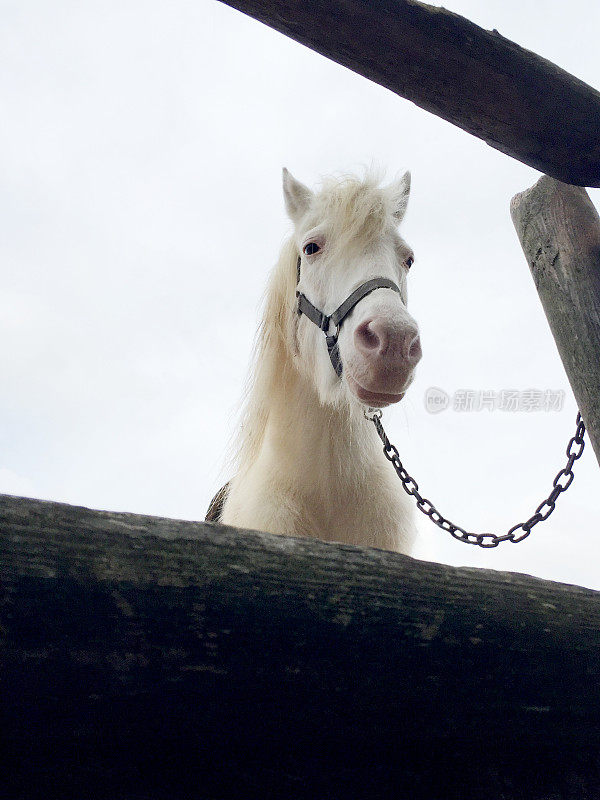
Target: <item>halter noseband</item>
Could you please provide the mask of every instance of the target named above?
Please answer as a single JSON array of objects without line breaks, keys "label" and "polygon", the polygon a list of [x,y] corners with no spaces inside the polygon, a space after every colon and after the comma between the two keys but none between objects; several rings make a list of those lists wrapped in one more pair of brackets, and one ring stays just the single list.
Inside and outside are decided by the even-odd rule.
[{"label": "halter noseband", "polygon": [[[339,353],[338,338],[341,327],[346,318],[357,304],[366,296],[378,288],[389,288],[401,295],[399,287],[392,280],[382,277],[377,277],[365,282],[352,292],[344,302],[331,315],[326,315],[314,306],[303,293],[296,291],[297,303],[297,311],[299,315],[303,314],[325,334],[328,353],[333,367],[338,377],[342,375],[343,367]],[[298,256],[297,265],[297,285],[300,280],[301,256]],[[334,327],[333,335],[328,332],[332,323]]]}]

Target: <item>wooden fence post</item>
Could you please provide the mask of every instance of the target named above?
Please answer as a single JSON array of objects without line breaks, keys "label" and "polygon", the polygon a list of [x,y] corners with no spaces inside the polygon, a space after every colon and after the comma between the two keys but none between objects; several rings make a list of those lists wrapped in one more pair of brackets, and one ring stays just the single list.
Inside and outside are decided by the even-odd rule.
[{"label": "wooden fence post", "polygon": [[511,202],[511,215],[560,355],[585,423],[597,458],[600,463],[600,218],[585,189],[562,183],[548,176],[542,176],[533,187],[515,196]]}]

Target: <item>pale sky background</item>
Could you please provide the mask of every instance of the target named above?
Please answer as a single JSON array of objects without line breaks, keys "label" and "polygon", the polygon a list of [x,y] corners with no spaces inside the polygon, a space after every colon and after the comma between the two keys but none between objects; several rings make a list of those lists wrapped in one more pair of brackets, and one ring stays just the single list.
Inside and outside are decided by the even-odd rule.
[{"label": "pale sky background", "polygon": [[[202,519],[211,496],[229,476],[224,468],[227,443],[234,430],[266,277],[290,228],[283,210],[280,181],[283,164],[310,186],[328,172],[355,171],[373,163],[386,169],[389,178],[409,167],[414,188],[403,232],[418,256],[409,280],[409,308],[421,326],[424,353],[417,380],[401,405],[385,411],[384,424],[424,494],[455,522],[470,529],[501,531],[527,518],[549,492],[574,426],[576,406],[509,216],[510,197],[535,182],[540,174],[445,122],[214,0],[92,0],[88,2],[0,1],[0,378],[0,492],[179,518]],[[598,526],[599,468],[589,442],[570,491],[561,497],[554,515],[521,544],[483,552],[456,542],[423,518],[418,556],[440,561],[524,572],[600,589]],[[591,0],[446,0],[445,6],[539,53],[592,85],[600,88],[600,4]],[[429,386],[454,390],[565,390],[562,412],[426,412],[422,397]],[[598,208],[600,190],[589,190]]]}]

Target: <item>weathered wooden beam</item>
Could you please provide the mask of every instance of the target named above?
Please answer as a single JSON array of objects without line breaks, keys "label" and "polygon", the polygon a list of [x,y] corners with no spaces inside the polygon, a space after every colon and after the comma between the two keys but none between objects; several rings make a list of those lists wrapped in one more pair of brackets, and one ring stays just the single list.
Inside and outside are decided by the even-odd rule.
[{"label": "weathered wooden beam", "polygon": [[[502,37],[497,31],[486,31],[456,13],[410,0],[231,0],[221,0],[333,60],[382,85],[487,142],[491,146],[535,168],[568,183],[600,187],[600,93],[552,63]],[[327,98],[316,98],[316,102],[327,103]]]},{"label": "weathered wooden beam", "polygon": [[511,202],[511,215],[567,375],[584,420],[597,458],[600,464],[600,218],[585,189],[568,185],[543,175],[533,187],[515,196]]},{"label": "weathered wooden beam", "polygon": [[0,795],[12,798],[169,798],[396,798],[400,800],[574,799],[600,797],[600,595],[592,591],[517,575],[432,564],[387,552],[289,538],[210,525],[96,511],[0,495],[0,699],[3,766]]}]

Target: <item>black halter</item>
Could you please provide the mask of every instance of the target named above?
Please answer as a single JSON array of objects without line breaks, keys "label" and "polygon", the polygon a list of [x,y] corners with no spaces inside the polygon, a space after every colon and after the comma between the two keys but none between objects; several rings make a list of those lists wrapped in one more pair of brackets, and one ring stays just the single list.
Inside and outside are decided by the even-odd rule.
[{"label": "black halter", "polygon": [[[339,353],[338,338],[341,327],[346,318],[357,304],[366,296],[376,289],[381,288],[389,288],[401,295],[399,287],[392,280],[382,277],[377,277],[365,282],[352,292],[346,300],[330,315],[325,315],[310,302],[303,293],[296,291],[297,303],[297,311],[299,315],[303,314],[325,334],[327,348],[332,365],[338,377],[342,375],[343,367]],[[301,256],[298,256],[297,265],[297,285],[300,280]],[[334,325],[334,332],[329,334],[330,325]]]}]

